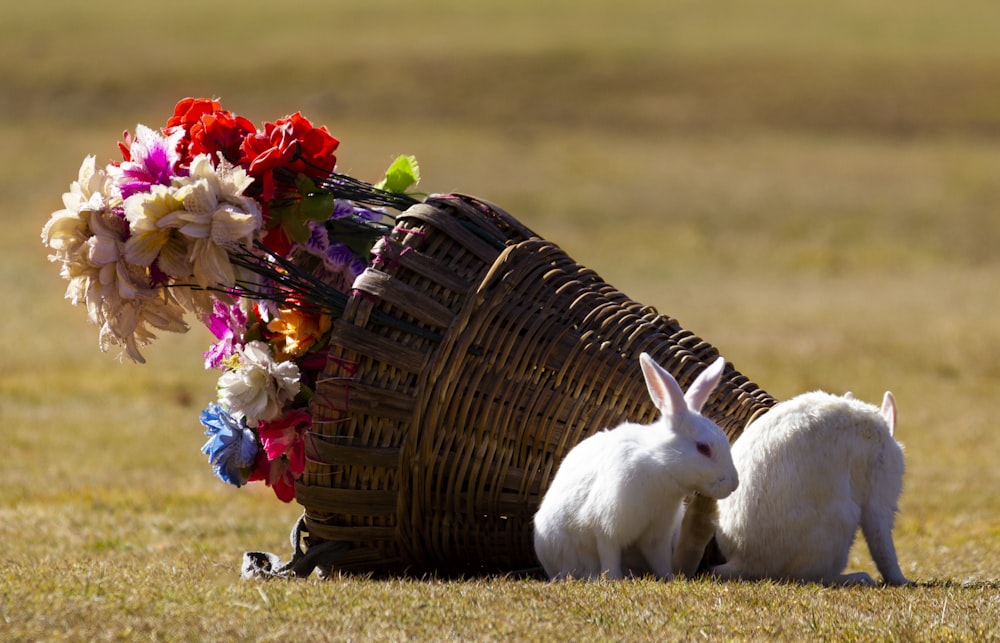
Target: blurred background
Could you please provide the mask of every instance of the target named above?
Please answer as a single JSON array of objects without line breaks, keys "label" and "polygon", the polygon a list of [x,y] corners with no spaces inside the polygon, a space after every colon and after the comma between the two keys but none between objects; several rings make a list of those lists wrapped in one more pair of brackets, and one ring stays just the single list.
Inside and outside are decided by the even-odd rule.
[{"label": "blurred background", "polygon": [[[218,97],[225,108],[259,123],[299,111],[340,138],[339,170],[375,182],[397,153],[417,155],[425,192],[466,192],[496,203],[636,300],[656,307],[716,346],[744,373],[780,399],[820,387],[878,402],[886,388],[897,394],[908,468],[897,539],[904,574],[915,579],[994,576],[1000,538],[996,425],[1000,376],[1000,304],[996,294],[1000,232],[1000,4],[989,0],[893,3],[696,0],[506,0],[502,2],[371,0],[285,2],[178,0],[168,3],[55,0],[7,5],[0,27],[0,282],[6,305],[0,320],[0,422],[7,464],[0,468],[0,535],[25,557],[209,557],[229,575],[243,549],[281,548],[299,507],[281,504],[264,487],[237,490],[216,481],[202,454],[198,413],[214,396],[216,374],[202,370],[207,332],[161,337],[141,367],[97,350],[97,329],[62,297],[65,288],[38,235],[88,153],[102,163],[117,157],[116,141],[139,123],[159,128],[183,96]],[[851,565],[870,569],[864,550]],[[45,534],[28,548],[23,534]]]}]

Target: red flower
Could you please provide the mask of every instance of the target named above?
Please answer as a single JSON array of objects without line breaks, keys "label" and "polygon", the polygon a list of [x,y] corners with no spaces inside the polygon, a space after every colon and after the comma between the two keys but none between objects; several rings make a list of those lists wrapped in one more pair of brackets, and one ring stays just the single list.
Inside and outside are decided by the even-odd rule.
[{"label": "red flower", "polygon": [[[270,251],[275,253],[280,256],[284,256],[288,254],[293,245],[293,243],[283,227],[277,225],[266,230],[261,241]],[[262,209],[266,220],[270,216],[269,209],[265,201]],[[273,193],[273,183],[271,187]]]},{"label": "red flower", "polygon": [[275,460],[269,460],[263,452],[259,452],[247,481],[249,482],[261,480],[265,482],[266,486],[271,487],[277,498],[284,502],[291,502],[295,497],[295,476],[292,472],[287,458],[279,458]]},{"label": "red flower", "polygon": [[223,110],[220,102],[215,100],[202,98],[195,98],[189,97],[179,101],[176,105],[173,116],[167,120],[166,128],[171,128],[177,126],[182,126],[187,131],[205,115]]},{"label": "red flower", "polygon": [[190,133],[191,140],[190,151],[191,156],[203,153],[208,154],[214,158],[217,152],[221,152],[224,158],[234,164],[239,164],[242,156],[241,148],[246,137],[256,134],[256,128],[248,119],[234,115],[227,111],[223,111],[212,114],[205,115],[200,122],[192,126]]},{"label": "red flower", "polygon": [[118,143],[118,146],[122,154],[124,162],[131,162],[131,147],[133,140],[131,133],[126,129],[123,133],[123,140]]},{"label": "red flower", "polygon": [[186,98],[177,103],[174,114],[167,122],[165,130],[169,130],[175,127],[182,127],[186,134],[177,147],[183,164],[187,165],[196,154],[208,154],[214,158],[220,151],[224,158],[237,165],[242,157],[241,146],[246,138],[256,134],[256,127],[247,119],[222,109],[221,104],[217,100]]},{"label": "red flower", "polygon": [[314,177],[321,177],[331,173],[336,164],[335,152],[340,142],[331,135],[325,127],[314,127],[310,121],[297,112],[291,116],[264,125],[264,130],[246,137],[242,146],[243,155],[241,162],[251,176],[260,177],[263,184],[262,198],[266,201],[273,199],[277,190],[274,183],[274,169],[281,168],[288,170],[292,175],[303,174]]}]

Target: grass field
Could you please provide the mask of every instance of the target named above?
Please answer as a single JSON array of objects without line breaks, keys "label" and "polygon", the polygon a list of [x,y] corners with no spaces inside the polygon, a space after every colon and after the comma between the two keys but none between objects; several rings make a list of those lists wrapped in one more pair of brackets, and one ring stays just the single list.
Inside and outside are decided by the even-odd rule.
[{"label": "grass field", "polygon": [[[0,470],[0,638],[7,640],[569,639],[822,638],[857,640],[995,640],[1000,638],[1000,435],[995,424],[1000,406],[1000,252],[1000,4],[987,0],[948,4],[918,0],[900,7],[854,0],[813,7],[786,0],[753,2],[509,0],[503,3],[363,1],[278,3],[174,1],[152,16],[120,0],[56,1],[6,6],[0,26],[0,280],[5,297],[0,403],[5,464]],[[419,157],[426,192],[463,191],[494,201],[637,300],[657,307],[718,347],[738,368],[780,399],[819,387],[877,401],[886,388],[897,394],[908,467],[895,538],[903,571],[917,586],[875,590],[695,581],[551,585],[517,578],[241,582],[238,575],[241,552],[262,549],[287,555],[287,532],[301,509],[276,501],[268,488],[231,489],[216,480],[204,460],[198,412],[214,396],[215,374],[201,370],[206,333],[163,337],[140,367],[98,352],[96,327],[61,298],[64,288],[38,237],[86,153],[110,160],[122,129],[164,122],[176,100],[186,95],[221,96],[225,107],[259,122],[300,110],[341,138],[340,169],[373,181],[398,152]],[[875,572],[862,542],[853,549],[849,567]]]}]

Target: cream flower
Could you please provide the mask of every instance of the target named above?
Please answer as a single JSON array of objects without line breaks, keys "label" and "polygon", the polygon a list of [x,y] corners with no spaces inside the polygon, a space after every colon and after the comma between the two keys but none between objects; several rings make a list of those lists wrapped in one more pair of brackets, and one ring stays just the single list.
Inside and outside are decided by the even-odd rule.
[{"label": "cream flower", "polygon": [[[82,292],[92,321],[99,324],[105,323],[99,311],[109,306],[114,308],[118,299],[135,297],[137,292],[148,289],[148,279],[144,270],[127,265],[123,260],[124,240],[127,231],[124,221],[114,213],[96,212],[91,214],[89,228],[91,235],[82,246],[78,263],[68,262],[64,267],[71,267],[77,274],[71,282],[71,289],[75,282]],[[74,304],[79,303],[80,297],[72,298]]]},{"label": "cream flower", "polygon": [[197,283],[202,287],[216,286],[233,287],[236,282],[236,273],[229,257],[229,250],[235,246],[250,248],[263,223],[262,212],[257,202],[251,198],[243,196],[243,192],[253,181],[242,168],[234,166],[220,158],[218,167],[213,167],[209,155],[199,154],[192,160],[189,176],[176,179],[174,184],[185,188],[183,203],[185,211],[180,232],[194,240],[189,249],[189,259],[193,265],[193,274]]},{"label": "cream flower", "polygon": [[178,279],[191,276],[192,272],[188,257],[191,241],[178,230],[185,225],[183,201],[190,188],[158,185],[151,185],[149,192],[140,192],[128,197],[124,204],[126,218],[132,233],[125,246],[125,257],[131,263],[142,266],[149,266],[157,260],[160,269],[168,275]]},{"label": "cream flower", "polygon": [[54,213],[42,231],[43,242],[56,252],[49,259],[61,262],[61,275],[70,282],[65,295],[73,304],[86,303],[91,321],[98,324],[104,324],[105,300],[129,297],[138,288],[145,287],[145,276],[124,271],[120,264],[127,227],[124,221],[109,208],[114,192],[107,173],[103,170],[97,170],[92,156],[86,158],[80,169],[79,178],[63,196],[64,209]]},{"label": "cream flower", "polygon": [[96,169],[95,156],[87,156],[81,165],[78,175],[78,179],[71,184],[69,192],[64,193],[62,199],[64,208],[53,213],[43,229],[41,235],[44,244],[55,252],[49,258],[53,261],[67,261],[74,260],[89,236],[89,220],[92,212],[104,212],[109,210],[108,196],[112,191],[110,179],[105,171]]},{"label": "cream flower", "polygon": [[149,345],[156,337],[154,329],[180,333],[188,331],[188,327],[183,318],[185,311],[169,293],[165,288],[144,291],[134,298],[118,300],[114,306],[109,305],[104,316],[105,320],[100,331],[100,346],[103,351],[107,351],[113,344],[123,347],[126,355],[136,362],[145,363],[138,347]]},{"label": "cream flower", "polygon": [[113,345],[121,346],[130,358],[138,362],[145,362],[138,348],[147,345],[156,338],[153,329],[184,333],[189,329],[183,320],[184,310],[166,289],[150,287],[148,273],[145,268],[127,263],[124,259],[124,221],[114,213],[92,213],[90,220],[92,236],[82,246],[81,261],[77,264],[65,264],[74,267],[79,274],[71,280],[67,295],[76,303],[82,300],[86,303],[90,320],[101,326],[99,340],[101,349],[107,351]]},{"label": "cream flower", "polygon": [[100,347],[106,351],[113,345],[122,346],[129,358],[140,362],[144,361],[137,347],[145,345],[155,338],[154,329],[182,332],[188,329],[183,320],[184,310],[173,296],[163,289],[151,288],[148,268],[127,262],[126,240],[130,232],[127,223],[113,207],[121,204],[117,189],[106,170],[96,168],[93,156],[86,158],[81,166],[78,179],[63,196],[64,209],[54,213],[42,230],[42,241],[55,252],[49,260],[61,262],[60,274],[69,282],[65,295],[74,305],[84,303],[91,321],[100,327]]},{"label": "cream flower", "polygon": [[262,226],[263,218],[259,205],[251,198],[243,196],[243,192],[253,181],[242,169],[220,159],[218,168],[213,167],[210,156],[202,154],[192,160],[189,176],[174,177],[170,186],[151,185],[148,191],[136,193],[125,200],[125,210],[132,232],[126,246],[126,258],[133,263],[149,267],[155,260],[164,272],[176,279],[192,277],[199,288],[231,288],[236,284],[237,276],[228,253],[235,246],[250,247]]},{"label": "cream flower", "polygon": [[248,425],[254,427],[261,421],[269,421],[278,418],[282,413],[284,405],[298,394],[300,387],[300,368],[292,361],[276,361],[266,343],[256,340],[247,343],[242,349],[238,349],[238,363],[234,369],[223,374],[218,381],[219,401],[224,407],[228,407],[235,418],[245,418]]}]

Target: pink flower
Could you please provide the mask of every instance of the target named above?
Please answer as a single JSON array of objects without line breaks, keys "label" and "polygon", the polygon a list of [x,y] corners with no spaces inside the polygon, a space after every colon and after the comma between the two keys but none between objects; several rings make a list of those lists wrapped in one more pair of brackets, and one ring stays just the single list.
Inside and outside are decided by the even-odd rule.
[{"label": "pink flower", "polygon": [[287,456],[290,470],[296,477],[305,470],[305,459],[304,438],[305,434],[311,427],[311,415],[303,409],[294,409],[280,418],[269,422],[261,422],[257,428],[263,448],[269,460],[276,460],[283,455]]},{"label": "pink flower", "polygon": [[214,303],[213,312],[205,321],[207,327],[219,341],[211,346],[203,355],[206,359],[205,364],[205,369],[219,368],[224,360],[236,353],[236,349],[243,347],[243,336],[247,322],[247,317],[238,304],[229,305],[217,299]]},{"label": "pink flower", "polygon": [[177,173],[177,166],[180,160],[176,150],[177,144],[183,133],[179,131],[169,136],[165,136],[141,124],[137,126],[135,137],[127,137],[128,149],[122,148],[126,159],[119,164],[110,166],[109,173],[120,190],[123,200],[134,194],[149,191],[152,185],[160,185],[169,186]]}]

